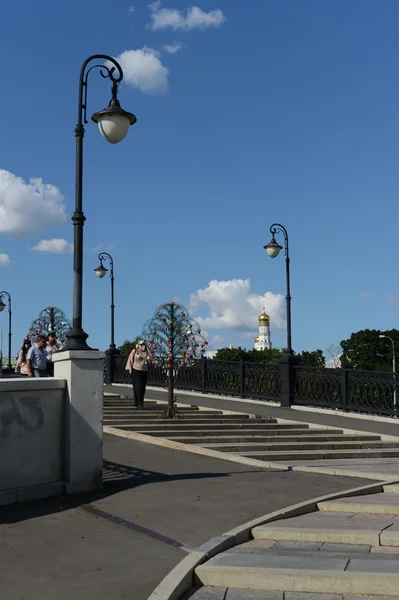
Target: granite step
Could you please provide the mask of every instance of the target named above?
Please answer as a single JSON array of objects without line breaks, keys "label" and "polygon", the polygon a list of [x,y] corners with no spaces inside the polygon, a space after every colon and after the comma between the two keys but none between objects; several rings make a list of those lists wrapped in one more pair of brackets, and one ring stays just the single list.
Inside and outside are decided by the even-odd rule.
[{"label": "granite step", "polygon": [[210,436],[222,441],[229,436],[236,436],[240,437],[245,436],[257,436],[264,440],[270,438],[284,439],[287,436],[295,435],[298,439],[302,439],[302,436],[310,434],[317,439],[319,435],[323,436],[331,430],[318,430],[304,429],[294,430],[263,428],[254,428],[246,429],[241,427],[239,428],[210,429],[194,428],[175,429],[167,430],[163,427],[161,430],[155,429],[149,434],[154,435],[166,436],[170,439],[179,439],[183,437],[193,437],[200,440]]},{"label": "granite step", "polygon": [[[267,420],[257,419],[241,419],[229,416],[223,418],[217,415],[206,417],[196,417],[181,415],[181,417],[172,421],[175,422],[182,423],[191,425],[198,424],[198,426],[204,426],[216,424],[217,425],[223,425],[223,424],[236,426],[235,423],[239,425],[242,424],[246,426],[249,421],[254,425],[267,424]],[[164,423],[165,419],[161,415],[162,411],[158,411],[160,412],[152,416],[145,414],[141,417],[135,415],[126,420],[133,424],[149,424]],[[108,421],[116,419],[108,419]]]},{"label": "granite step", "polygon": [[399,600],[399,596],[394,597],[390,596],[377,596],[365,595],[316,593],[300,592],[282,592],[242,589],[209,587],[201,587],[191,588],[180,600],[374,600]]},{"label": "granite step", "polygon": [[[233,430],[242,431],[246,430],[250,431],[260,429],[264,431],[271,432],[275,431],[280,432],[287,432],[294,428],[290,425],[283,425],[275,423],[270,423],[269,421],[249,420],[240,422],[210,421],[204,424],[193,418],[193,423],[189,423],[187,419],[181,419],[177,418],[172,420],[160,419],[150,421],[148,426],[154,425],[155,431],[159,425],[164,429],[175,430],[179,431],[185,428],[188,430],[195,429],[202,431],[207,429],[216,431],[218,429]],[[308,430],[308,426],[305,424],[301,430]]]},{"label": "granite step", "polygon": [[318,509],[323,512],[347,513],[352,512],[359,514],[372,514],[399,515],[399,494],[386,492],[376,494],[357,496],[322,502],[318,504]]},{"label": "granite step", "polygon": [[344,459],[361,458],[384,458],[399,457],[399,448],[380,448],[373,449],[366,449],[340,450],[338,449],[324,450],[273,451],[264,452],[260,451],[246,452],[236,453],[249,458],[254,458],[258,460],[277,461],[288,461],[295,466],[295,461],[314,460]]},{"label": "granite step", "polygon": [[258,590],[270,592],[289,592],[318,594],[317,598],[320,600],[321,594],[352,594],[386,595],[391,599],[397,597],[399,586],[399,557],[391,560],[383,560],[378,557],[372,559],[327,557],[274,555],[261,556],[244,554],[222,553],[195,569],[195,584],[230,589]]},{"label": "granite step", "polygon": [[399,494],[399,483],[397,484],[389,484],[384,486],[384,492],[395,494]]},{"label": "granite step", "polygon": [[316,512],[287,519],[279,520],[256,527],[252,531],[253,539],[275,540],[279,541],[286,540],[305,542],[314,542],[348,544],[360,544],[374,546],[384,546],[399,547],[399,517],[390,515],[358,514],[353,512],[345,513]]},{"label": "granite step", "polygon": [[[125,409],[116,411],[112,409],[103,409],[103,415],[109,417],[115,417],[124,416],[138,418],[144,417],[151,418],[163,412],[164,407],[158,407],[157,410],[144,408],[144,409],[137,408]],[[196,415],[208,418],[209,417],[217,416],[219,417],[224,415],[220,412],[201,412],[203,411],[195,413]],[[179,413],[186,418],[192,416],[194,412],[183,410],[179,410]]]},{"label": "granite step", "polygon": [[[304,433],[296,435],[279,435],[276,441],[276,436],[264,435],[232,435],[228,434],[218,435],[188,435],[178,439],[183,442],[196,445],[199,444],[206,447],[210,444],[215,443],[250,443],[254,442],[265,443],[278,441],[279,442],[351,442],[381,442],[380,436],[336,434],[326,435],[318,435],[313,433],[313,430],[308,430],[309,433]],[[168,439],[174,439],[172,436]]]},{"label": "granite step", "polygon": [[211,449],[233,453],[239,453],[257,451],[280,451],[284,450],[291,451],[329,449],[337,450],[354,449],[394,448],[399,448],[399,443],[395,442],[373,441],[350,441],[344,440],[326,441],[320,440],[308,442],[300,440],[296,442],[284,442],[279,439],[268,443],[264,441],[256,442],[257,441],[240,442],[233,445],[222,442],[205,444],[201,443],[197,445]]}]

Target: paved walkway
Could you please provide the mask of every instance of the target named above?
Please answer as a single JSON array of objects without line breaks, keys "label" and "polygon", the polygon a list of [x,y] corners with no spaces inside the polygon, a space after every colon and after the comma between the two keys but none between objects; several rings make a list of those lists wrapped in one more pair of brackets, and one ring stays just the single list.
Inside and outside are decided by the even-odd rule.
[{"label": "paved walkway", "polygon": [[325,494],[364,484],[364,479],[251,468],[219,460],[110,436],[105,436],[105,490],[97,494],[35,502],[0,508],[0,596],[12,600],[39,598],[43,600],[96,600],[100,598],[145,600],[168,572],[193,548],[241,523],[288,505]]},{"label": "paved walkway", "polygon": [[[308,433],[315,434],[315,426],[319,428],[318,434],[322,433],[320,427],[337,428],[342,432],[349,429],[357,433],[356,437],[363,435],[373,435],[386,436],[395,436],[399,440],[399,422],[393,419],[389,420],[367,419],[354,415],[345,416],[339,412],[329,413],[283,409],[276,405],[261,403],[249,403],[223,396],[213,397],[204,395],[188,394],[183,391],[176,391],[178,401],[190,405],[197,405],[211,409],[216,409],[228,411],[239,411],[256,414],[264,418],[289,420],[301,427],[308,423],[311,429],[307,432],[301,431],[302,435]],[[277,459],[273,457],[273,452],[245,453],[245,455],[270,461],[280,460],[282,465],[291,467],[295,470],[310,472],[352,476],[361,473],[363,477],[373,479],[377,476],[381,479],[388,479],[399,478],[399,457],[391,458],[390,454],[396,454],[397,448],[387,448],[379,453],[379,449],[354,451],[356,458],[348,458],[350,451],[334,449],[325,454],[326,458],[317,459],[316,455],[306,459],[304,451],[296,451],[292,457],[280,455]],[[150,388],[147,392],[147,399],[166,401],[166,391],[161,388]],[[114,385],[105,387],[105,391],[131,395],[131,386]],[[219,450],[224,449],[213,444],[206,444],[207,447],[213,447]],[[392,441],[388,441],[387,446],[396,444]],[[344,434],[346,439],[353,434]],[[340,453],[348,455],[340,458]],[[334,453],[337,458],[330,458]],[[187,438],[188,444],[193,442]],[[164,437],[171,437],[168,433]],[[184,441],[182,437],[178,441]],[[362,444],[367,447],[368,443]]]}]

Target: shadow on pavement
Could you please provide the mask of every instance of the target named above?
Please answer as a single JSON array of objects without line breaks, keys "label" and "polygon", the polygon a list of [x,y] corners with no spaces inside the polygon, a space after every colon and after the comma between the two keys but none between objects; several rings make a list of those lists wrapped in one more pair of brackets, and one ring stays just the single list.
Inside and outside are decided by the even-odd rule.
[{"label": "shadow on pavement", "polygon": [[[130,489],[147,484],[165,482],[195,479],[212,479],[234,475],[234,472],[211,473],[213,472],[175,474],[171,475],[159,472],[137,468],[108,460],[103,461],[103,489],[97,492],[68,496],[64,495],[46,499],[0,507],[0,524],[10,524],[51,514],[66,511],[121,492]],[[244,471],[248,473],[260,471],[259,469]]]}]

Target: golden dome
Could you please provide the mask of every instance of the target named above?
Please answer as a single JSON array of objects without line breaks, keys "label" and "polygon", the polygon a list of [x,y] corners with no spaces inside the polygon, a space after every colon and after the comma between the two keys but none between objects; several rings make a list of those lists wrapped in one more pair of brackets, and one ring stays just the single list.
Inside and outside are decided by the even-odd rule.
[{"label": "golden dome", "polygon": [[262,324],[269,323],[270,321],[270,317],[266,314],[264,310],[263,311],[261,315],[260,315],[258,320],[260,325]]},{"label": "golden dome", "polygon": [[259,343],[259,337],[258,335],[255,339],[255,343]]}]

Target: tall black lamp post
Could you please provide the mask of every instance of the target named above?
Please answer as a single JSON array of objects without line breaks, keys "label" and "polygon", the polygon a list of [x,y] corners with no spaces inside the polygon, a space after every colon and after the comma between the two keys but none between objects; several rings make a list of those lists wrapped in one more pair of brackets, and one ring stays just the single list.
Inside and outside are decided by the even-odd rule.
[{"label": "tall black lamp post", "polygon": [[118,352],[115,345],[114,332],[114,326],[115,324],[114,319],[115,315],[114,294],[114,265],[112,256],[106,252],[101,252],[98,256],[100,263],[98,267],[94,270],[96,274],[99,278],[103,278],[109,270],[103,264],[104,260],[108,260],[110,267],[111,294],[111,341],[109,349],[109,353],[116,353]]},{"label": "tall black lamp post", "polygon": [[7,296],[8,300],[9,325],[8,336],[8,367],[10,371],[12,367],[11,360],[11,350],[12,328],[12,308],[11,297],[9,293],[5,291],[0,291],[0,313],[5,309],[6,305],[3,301],[3,295]]},{"label": "tall black lamp post", "polygon": [[[99,68],[101,76],[112,81],[111,99],[108,107],[92,116],[92,120],[97,123],[101,134],[107,141],[114,144],[120,142],[126,135],[129,129],[137,120],[134,115],[122,109],[117,97],[119,84],[123,78],[123,72],[121,67],[115,59],[107,55],[98,54],[91,56],[84,61],[81,68],[79,82],[78,109],[78,120],[75,128],[76,146],[76,172],[75,195],[75,209],[72,219],[74,227],[74,244],[73,248],[74,258],[73,309],[72,327],[67,336],[67,342],[62,350],[89,350],[90,348],[86,342],[88,335],[82,328],[82,312],[83,228],[85,220],[82,202],[83,172],[83,148],[84,126],[87,122],[87,107],[88,75],[92,69]],[[103,63],[93,65],[87,69],[88,64],[93,61],[107,61],[107,66]]]},{"label": "tall black lamp post", "polygon": [[272,237],[271,242],[263,247],[271,258],[276,258],[283,248],[283,247],[276,242],[275,235],[278,233],[283,233],[285,242],[286,270],[286,302],[287,324],[287,345],[286,354],[292,356],[293,352],[291,340],[291,306],[290,283],[290,261],[289,254],[288,233],[284,226],[278,223],[271,225],[270,230]]}]

